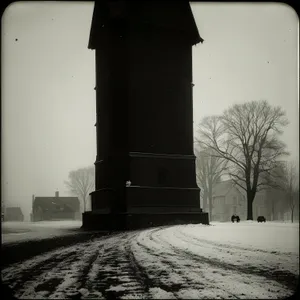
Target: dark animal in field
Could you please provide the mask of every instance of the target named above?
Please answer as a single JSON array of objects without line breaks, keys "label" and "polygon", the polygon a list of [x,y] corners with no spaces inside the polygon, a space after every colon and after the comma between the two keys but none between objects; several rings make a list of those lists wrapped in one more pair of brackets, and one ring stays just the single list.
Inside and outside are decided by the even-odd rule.
[{"label": "dark animal in field", "polygon": [[232,214],[231,220],[233,223],[236,222],[240,222],[240,217],[239,216],[234,214],[233,216]]},{"label": "dark animal in field", "polygon": [[258,222],[266,222],[266,218],[263,216],[258,216],[257,221]]}]

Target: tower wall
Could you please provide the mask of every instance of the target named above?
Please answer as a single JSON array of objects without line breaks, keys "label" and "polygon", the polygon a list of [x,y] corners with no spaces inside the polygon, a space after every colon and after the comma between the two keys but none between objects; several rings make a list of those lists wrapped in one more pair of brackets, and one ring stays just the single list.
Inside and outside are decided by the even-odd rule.
[{"label": "tower wall", "polygon": [[[199,189],[196,183],[195,160],[193,148],[193,108],[192,85],[192,43],[199,38],[188,3],[175,3],[172,7],[147,1],[136,5],[129,1],[123,1],[120,7],[117,1],[113,8],[107,4],[95,5],[89,46],[96,50],[96,103],[97,155],[95,164],[96,180],[96,190],[91,194],[92,212],[86,213],[83,218],[84,227],[89,227],[97,221],[96,227],[110,227],[109,215],[121,226],[138,226],[146,223],[137,221],[147,215],[151,224],[151,213],[156,223],[164,224],[165,220],[172,220],[165,214],[170,214],[177,218],[179,213],[185,221],[192,219],[205,223],[209,220],[199,207]],[[134,218],[126,216],[118,223],[115,214],[134,214]],[[181,21],[182,25],[175,24],[173,20]]]}]

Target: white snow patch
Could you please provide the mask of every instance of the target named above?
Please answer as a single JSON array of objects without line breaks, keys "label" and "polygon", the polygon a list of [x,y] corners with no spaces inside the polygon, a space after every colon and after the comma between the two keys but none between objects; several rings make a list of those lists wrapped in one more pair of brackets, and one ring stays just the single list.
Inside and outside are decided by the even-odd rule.
[{"label": "white snow patch", "polygon": [[160,288],[156,287],[152,288],[150,288],[149,291],[153,299],[176,299],[176,298],[173,293],[168,292]]},{"label": "white snow patch", "polygon": [[80,288],[82,289],[79,289],[79,291],[82,295],[83,296],[87,296],[89,293],[88,289],[84,288]]},{"label": "white snow patch", "polygon": [[118,285],[116,286],[112,286],[108,289],[105,291],[115,291],[117,292],[122,291],[126,291],[127,289],[127,287],[125,287],[122,285]]},{"label": "white snow patch", "polygon": [[129,293],[131,294],[127,294],[120,297],[120,299],[148,299],[145,295],[141,294]]},{"label": "white snow patch", "polygon": [[260,223],[252,221],[243,221],[239,223],[233,223],[229,222],[223,223],[212,222],[213,226],[195,225],[186,225],[181,226],[183,232],[188,232],[189,235],[205,238],[206,240],[222,242],[232,245],[241,245],[256,249],[261,249],[271,251],[278,250],[276,251],[299,253],[299,223],[286,223],[272,222]]},{"label": "white snow patch", "polygon": [[195,289],[191,288],[183,288],[185,289],[181,289],[177,294],[180,300],[181,299],[224,299],[224,297],[219,297],[221,296],[216,295],[216,291],[208,289],[204,291],[204,290]]},{"label": "white snow patch", "polygon": [[76,233],[76,228],[80,234],[79,230],[82,224],[82,221],[75,221],[72,220],[68,221],[52,221],[30,222],[2,222],[2,243],[13,243],[27,241],[32,240],[43,239],[51,237],[55,237],[68,235]]}]

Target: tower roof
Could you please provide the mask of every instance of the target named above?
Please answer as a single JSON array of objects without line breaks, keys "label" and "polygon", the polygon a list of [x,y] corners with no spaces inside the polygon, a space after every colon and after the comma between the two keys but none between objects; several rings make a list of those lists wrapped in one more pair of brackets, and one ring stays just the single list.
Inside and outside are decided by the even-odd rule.
[{"label": "tower roof", "polygon": [[97,39],[101,37],[104,28],[111,20],[123,20],[132,25],[138,27],[147,26],[155,28],[174,30],[182,33],[189,38],[191,45],[193,45],[203,41],[198,31],[191,8],[188,1],[146,1],[103,1],[95,2],[90,33],[88,48],[91,49],[95,49],[97,44]]}]

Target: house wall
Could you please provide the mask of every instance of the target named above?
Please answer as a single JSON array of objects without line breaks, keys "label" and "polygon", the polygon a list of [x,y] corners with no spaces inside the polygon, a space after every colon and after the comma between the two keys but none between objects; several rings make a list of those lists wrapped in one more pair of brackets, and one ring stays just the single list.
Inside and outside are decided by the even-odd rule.
[{"label": "house wall", "polygon": [[284,218],[284,212],[289,209],[289,204],[287,200],[287,194],[284,190],[280,190],[270,189],[266,191],[266,195],[267,203],[269,203],[271,214],[272,221],[273,220],[283,220]]},{"label": "house wall", "polygon": [[252,205],[253,211],[253,219],[256,220],[258,216],[263,216],[268,220],[270,220],[270,211],[268,208],[267,200],[265,191],[263,191],[257,193],[253,202],[253,207]]},{"label": "house wall", "polygon": [[246,199],[243,194],[234,187],[228,192],[226,196],[227,210],[227,214],[226,216],[227,220],[230,220],[232,215],[235,214],[239,216],[241,220],[245,220],[246,218],[246,210],[247,206],[246,203]]},{"label": "house wall", "polygon": [[21,209],[20,208],[10,207],[8,208],[6,208],[3,217],[4,221],[24,221],[24,216]]},{"label": "house wall", "polygon": [[246,209],[247,207],[246,202],[246,198],[234,187],[224,196],[213,197],[213,210],[212,217],[213,221],[223,221],[227,222],[231,220],[231,217],[234,213],[238,215],[241,219],[241,220],[246,219]]},{"label": "house wall", "polygon": [[32,217],[32,221],[35,222],[35,221],[39,221],[43,220],[42,211],[41,207],[39,206],[35,206],[37,207],[33,207]]},{"label": "house wall", "polygon": [[[261,191],[256,194],[253,204],[253,220],[256,220],[258,216],[264,216],[269,221],[275,220],[282,221],[291,219],[291,210],[288,202],[286,198],[286,192],[281,190],[271,189],[267,189]],[[222,200],[223,196],[213,197],[213,204],[212,221],[229,221],[233,213],[236,213],[242,220],[246,220],[247,216],[247,198],[245,192],[240,192],[237,188],[233,187],[227,193],[224,200]],[[299,201],[295,200],[296,205],[294,212],[294,220],[299,220]]]},{"label": "house wall", "polygon": [[4,216],[4,221],[14,221],[23,222],[24,220],[24,216],[22,214],[6,213]]},{"label": "house wall", "polygon": [[212,217],[212,221],[225,221],[224,213],[226,205],[225,202],[225,197],[223,196],[216,196],[218,197],[213,197],[213,202]]},{"label": "house wall", "polygon": [[57,208],[57,209],[54,208],[50,210],[39,205],[35,205],[33,209],[33,213],[31,215],[31,221],[61,220],[65,219],[70,220],[80,219],[81,215],[79,211],[75,212],[64,207],[63,211]]},{"label": "house wall", "polygon": [[283,221],[286,217],[285,213],[287,210],[286,195],[285,191],[273,189],[268,189],[257,193],[254,200],[253,205],[253,217],[255,221],[258,216],[262,215],[266,217],[266,220],[272,221],[273,220]]}]

